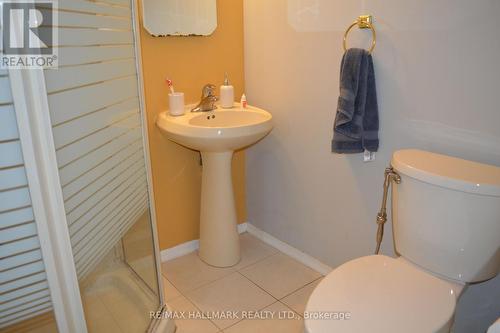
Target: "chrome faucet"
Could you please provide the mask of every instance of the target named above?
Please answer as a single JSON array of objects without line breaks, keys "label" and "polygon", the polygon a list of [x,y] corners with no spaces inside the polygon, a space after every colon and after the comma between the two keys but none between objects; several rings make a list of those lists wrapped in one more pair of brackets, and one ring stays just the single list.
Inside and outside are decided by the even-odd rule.
[{"label": "chrome faucet", "polygon": [[200,112],[212,111],[216,109],[215,103],[218,99],[218,98],[214,93],[216,86],[212,84],[207,84],[203,87],[202,92],[201,99],[197,106],[192,109],[191,112]]}]

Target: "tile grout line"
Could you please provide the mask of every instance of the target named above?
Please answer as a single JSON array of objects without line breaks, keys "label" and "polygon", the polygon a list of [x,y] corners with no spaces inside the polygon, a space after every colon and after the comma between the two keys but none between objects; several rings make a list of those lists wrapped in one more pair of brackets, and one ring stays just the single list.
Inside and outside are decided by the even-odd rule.
[{"label": "tile grout line", "polygon": [[[193,289],[184,292],[177,288],[173,282],[169,280],[165,273],[164,275],[163,269],[162,271],[162,275],[178,290],[180,295],[190,303],[201,313],[203,313],[203,310],[196,305],[196,304],[187,294],[195,291],[210,284],[214,283],[235,273],[238,273],[238,271],[234,270],[226,275],[222,276],[221,277],[203,284]],[[207,320],[212,323],[217,329],[219,329],[216,333],[224,332],[222,331],[225,329],[220,328],[215,322],[209,319]],[[186,256],[188,255],[190,254],[186,254]]]},{"label": "tile grout line", "polygon": [[303,316],[301,315],[296,311],[290,307],[286,304],[280,301],[277,301],[281,304],[288,309],[293,312],[301,319],[303,319]]},{"label": "tile grout line", "polygon": [[279,299],[278,299],[271,294],[267,291],[258,285],[250,279],[244,275],[240,272],[236,272],[239,274],[244,278],[249,281],[249,282],[257,287],[263,291],[277,301],[279,301]]},{"label": "tile grout line", "polygon": [[[266,305],[260,308],[255,311],[260,311],[265,308],[280,301],[278,299],[256,284],[238,271],[235,271],[231,273],[216,280],[210,282],[199,287],[189,291],[185,293],[179,290],[179,294],[192,304],[199,311],[203,314],[203,310],[199,308],[196,304],[187,294],[197,290],[202,287],[206,287],[209,284],[216,282],[233,274],[237,274],[245,279],[258,288],[263,291],[268,295],[274,300],[272,303]],[[236,320],[236,322],[225,328],[219,327],[213,320],[207,319],[214,325],[222,331],[227,329],[243,321],[243,319]]]},{"label": "tile grout line", "polygon": [[273,253],[267,256],[256,261],[238,269],[235,270],[239,272],[241,271],[249,268],[266,260],[276,255],[281,254],[285,254],[280,251],[276,249],[276,252]]},{"label": "tile grout line", "polygon": [[[282,300],[283,298],[287,297],[301,289],[314,282],[325,277],[324,275],[319,272],[315,271],[316,272],[321,276],[307,283],[287,294],[281,298],[277,298],[270,294],[273,297],[278,300]],[[266,259],[268,259],[274,256],[279,254],[283,254],[285,256],[294,260],[294,259],[278,250],[278,253],[272,255],[267,257]],[[250,281],[261,289],[265,291],[264,289],[259,286],[249,278],[239,271],[238,272]],[[249,268],[254,265],[253,264],[246,267]],[[298,262],[299,264],[303,265],[302,263]],[[270,293],[266,291],[266,293],[268,293],[269,294]],[[265,260],[261,260],[261,262],[263,261]]]},{"label": "tile grout line", "polygon": [[[274,301],[270,304],[263,306],[263,307],[256,310],[254,311],[261,311],[266,308],[277,303],[280,303],[279,300],[274,299]],[[226,330],[244,321],[245,320],[251,320],[249,319],[241,319],[236,322],[225,328],[222,330]]]},{"label": "tile grout line", "polygon": [[[179,290],[180,295],[191,304],[193,305],[196,310],[198,310],[198,312],[203,313],[202,309],[201,309],[186,295],[180,291]],[[209,319],[207,320],[210,322],[219,330],[214,333],[218,333],[222,332],[222,329],[211,320]],[[176,299],[180,298],[181,297],[177,297]],[[205,320],[204,318],[203,320]]]},{"label": "tile grout line", "polygon": [[[261,311],[269,307],[278,303],[282,305],[297,315],[299,319],[303,319],[303,317],[295,311],[285,304],[278,300],[276,298],[274,302],[263,307],[255,311]],[[238,321],[225,328],[219,332],[217,333],[223,332],[223,331],[233,327],[234,326],[235,326],[246,320],[263,320],[261,319],[242,319]]]},{"label": "tile grout line", "polygon": [[[185,299],[195,307],[198,311],[203,312],[188,295],[188,294],[225,278],[235,273],[236,273],[271,297],[274,301],[270,303],[255,311],[260,311],[274,304],[278,303],[296,314],[300,318],[304,317],[296,311],[285,304],[282,300],[287,297],[315,282],[325,277],[324,275],[318,272],[321,276],[295,289],[281,298],[277,298],[261,287],[242,273],[242,271],[261,263],[266,260],[272,257],[280,254],[294,260],[295,259],[271,245],[263,243],[276,251],[261,258],[254,262],[237,269],[232,267],[236,266],[229,267],[232,271],[216,279],[207,282],[193,289],[185,291],[181,291],[168,277],[165,271],[162,269],[162,275],[179,293]],[[244,319],[237,320],[236,322],[225,328],[220,328],[213,320],[207,319],[218,329],[217,333],[221,333],[226,330],[242,322]],[[250,234],[252,237],[261,242],[261,240]],[[171,302],[180,297],[176,297],[169,302]],[[179,258],[189,255],[187,254]],[[210,267],[217,268],[209,265]],[[175,258],[171,260],[178,259]]]},{"label": "tile grout line", "polygon": [[[311,284],[325,277],[323,276],[322,276],[310,282],[309,282],[302,286],[294,290],[288,294],[279,299],[274,296],[261,287],[244,275],[239,272],[237,273],[239,273],[245,278],[260,289],[262,290],[272,297],[278,302],[282,304],[298,315],[302,318],[303,316],[293,309],[292,309],[282,301],[285,298],[295,293],[301,289],[306,287]],[[277,302],[272,303],[273,304]]]},{"label": "tile grout line", "polygon": [[[276,255],[281,254],[290,257],[274,247],[264,243],[266,245],[274,249],[276,251],[271,254],[264,257],[252,263],[238,269],[231,268],[237,265],[231,266],[227,268],[218,268],[219,269],[232,269],[233,271],[214,280],[209,281],[188,291],[185,291],[186,293],[194,291],[209,284],[213,283],[226,277],[236,272],[237,272],[243,275],[240,271],[251,267],[259,263]],[[165,271],[162,268],[162,276],[166,279],[178,290],[180,294],[184,296],[183,292],[176,286],[175,286],[174,282],[169,279]],[[172,259],[173,260],[187,256],[193,253],[189,253],[184,256]],[[209,265],[202,261],[205,264],[213,268],[217,269],[217,267]],[[255,239],[261,242],[259,239],[252,235]]]},{"label": "tile grout line", "polygon": [[[237,271],[233,271],[217,279],[206,282],[201,285],[189,290],[185,291],[185,293],[189,293],[197,290],[208,285],[218,281],[229,276],[235,273],[237,273]],[[169,281],[180,293],[184,295],[184,291],[183,293],[179,288],[175,287],[175,284],[171,281],[169,279]],[[168,281],[168,278],[167,279]]]},{"label": "tile grout line", "polygon": [[[216,279],[205,282],[203,284],[196,287],[192,289],[185,291],[187,293],[197,290],[210,284],[220,280],[232,274],[238,272],[234,270],[233,271]],[[163,270],[162,273],[162,274],[182,295],[184,295],[182,291],[177,287],[175,285],[171,280],[169,280],[167,276],[163,274]]]},{"label": "tile grout line", "polygon": [[[277,302],[279,302],[279,300],[277,299],[252,281],[239,272],[237,271],[232,272],[234,273],[229,274],[218,280],[220,280],[233,274],[238,274],[247,280],[252,284],[256,286],[267,294],[271,296],[274,300],[271,304],[268,304],[263,307],[256,310],[256,311],[260,311],[265,308]],[[221,332],[239,323],[245,319],[240,319],[236,321],[236,322],[225,328],[221,328],[213,321],[209,319],[209,321],[215,325],[215,326],[221,330]],[[185,298],[195,306],[199,311],[203,313],[203,311],[197,306],[196,305],[193,300],[186,295],[182,294],[182,296]],[[189,291],[191,292],[196,290],[199,288]],[[213,281],[211,282],[215,282],[217,281]]]},{"label": "tile grout line", "polygon": [[[162,271],[162,275],[167,281],[171,283],[174,288],[178,291],[180,296],[183,297],[195,307],[198,311],[203,312],[193,301],[187,294],[195,291],[210,284],[214,283],[231,275],[236,273],[238,274],[263,291],[274,299],[274,302],[265,306],[257,311],[259,311],[279,301],[277,298],[270,294],[241,273],[240,270],[246,269],[282,252],[271,246],[269,246],[276,251],[271,254],[266,256],[252,263],[242,267],[238,269],[234,269],[233,272],[227,274],[216,279],[203,284],[193,289],[184,292],[179,289],[167,276],[166,272]],[[244,320],[241,319],[227,327],[222,330],[213,320],[207,319],[219,329],[221,330],[216,333],[222,332],[226,329],[239,323]],[[169,301],[171,302],[179,298],[179,296]],[[186,256],[190,254],[186,254]]]},{"label": "tile grout line", "polygon": [[[180,299],[178,298],[182,297],[186,300],[191,304],[193,305],[195,309],[199,311],[200,313],[204,313],[203,312],[184,292],[177,288],[172,281],[168,280],[166,273],[165,275],[162,269],[162,276],[166,279],[176,288],[180,295],[180,296],[169,301],[171,302],[175,300],[176,299]],[[212,320],[208,319],[208,321],[212,323],[212,324],[219,330],[215,332],[218,333],[222,332],[222,329],[213,322]],[[194,289],[193,290],[186,292],[186,293],[196,290]],[[207,283],[208,284],[212,282]],[[204,283],[203,287],[205,285]],[[169,303],[167,302],[166,302],[167,304]]]},{"label": "tile grout line", "polygon": [[289,296],[290,296],[295,293],[301,289],[306,287],[310,285],[319,280],[324,278],[323,274],[322,276],[307,283],[301,287],[298,288],[286,295],[279,299],[280,301]]},{"label": "tile grout line", "polygon": [[283,304],[288,308],[289,308],[302,318],[303,318],[304,314],[299,313],[293,309],[285,303],[282,301],[287,297],[288,297],[302,289],[314,283],[319,280],[324,278],[324,276],[319,277],[321,278],[316,279],[313,281],[307,284],[291,293],[285,296],[278,301]]}]

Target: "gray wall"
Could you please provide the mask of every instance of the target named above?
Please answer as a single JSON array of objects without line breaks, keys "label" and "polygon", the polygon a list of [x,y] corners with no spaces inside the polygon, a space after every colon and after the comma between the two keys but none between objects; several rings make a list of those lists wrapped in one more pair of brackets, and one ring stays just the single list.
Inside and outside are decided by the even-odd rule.
[{"label": "gray wall", "polygon": [[[247,176],[249,221],[265,231],[334,267],[353,258],[373,253],[376,227],[374,219],[380,204],[384,168],[388,165],[392,152],[398,149],[413,147],[475,160],[500,166],[500,109],[498,105],[500,68],[500,39],[498,35],[500,28],[500,0],[471,1],[467,0],[413,1],[388,0],[356,1],[322,0],[246,0],[245,5],[245,68],[247,96],[250,103],[269,110],[275,119],[275,127],[270,136],[248,151]],[[381,148],[373,163],[363,163],[361,155],[345,156],[332,154],[329,150],[338,91],[339,64],[342,55],[341,40],[346,28],[359,14],[373,13],[378,34],[378,43],[374,52],[381,122]],[[500,277],[481,285],[471,286],[464,294],[458,309],[457,332],[481,332],[500,314]],[[352,45],[369,45],[369,32],[353,29],[349,40]],[[392,237],[389,225],[382,249],[384,253],[393,255]]]}]

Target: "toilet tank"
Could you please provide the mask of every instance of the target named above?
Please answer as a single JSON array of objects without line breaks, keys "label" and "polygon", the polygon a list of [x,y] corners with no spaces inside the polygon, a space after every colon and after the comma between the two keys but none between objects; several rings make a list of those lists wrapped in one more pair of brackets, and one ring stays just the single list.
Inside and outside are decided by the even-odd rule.
[{"label": "toilet tank", "polygon": [[393,183],[392,208],[394,241],[397,253],[415,264],[444,277],[466,283],[484,281],[497,275],[500,267],[500,167],[492,166],[424,151],[411,149],[394,152],[391,165],[401,178],[401,184]]}]

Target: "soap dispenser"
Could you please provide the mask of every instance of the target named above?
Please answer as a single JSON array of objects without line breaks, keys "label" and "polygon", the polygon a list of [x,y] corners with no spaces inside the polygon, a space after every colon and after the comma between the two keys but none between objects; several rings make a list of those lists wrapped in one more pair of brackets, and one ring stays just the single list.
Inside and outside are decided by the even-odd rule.
[{"label": "soap dispenser", "polygon": [[227,73],[225,73],[224,83],[220,88],[220,106],[223,108],[232,108],[234,104],[234,86],[230,85]]}]

